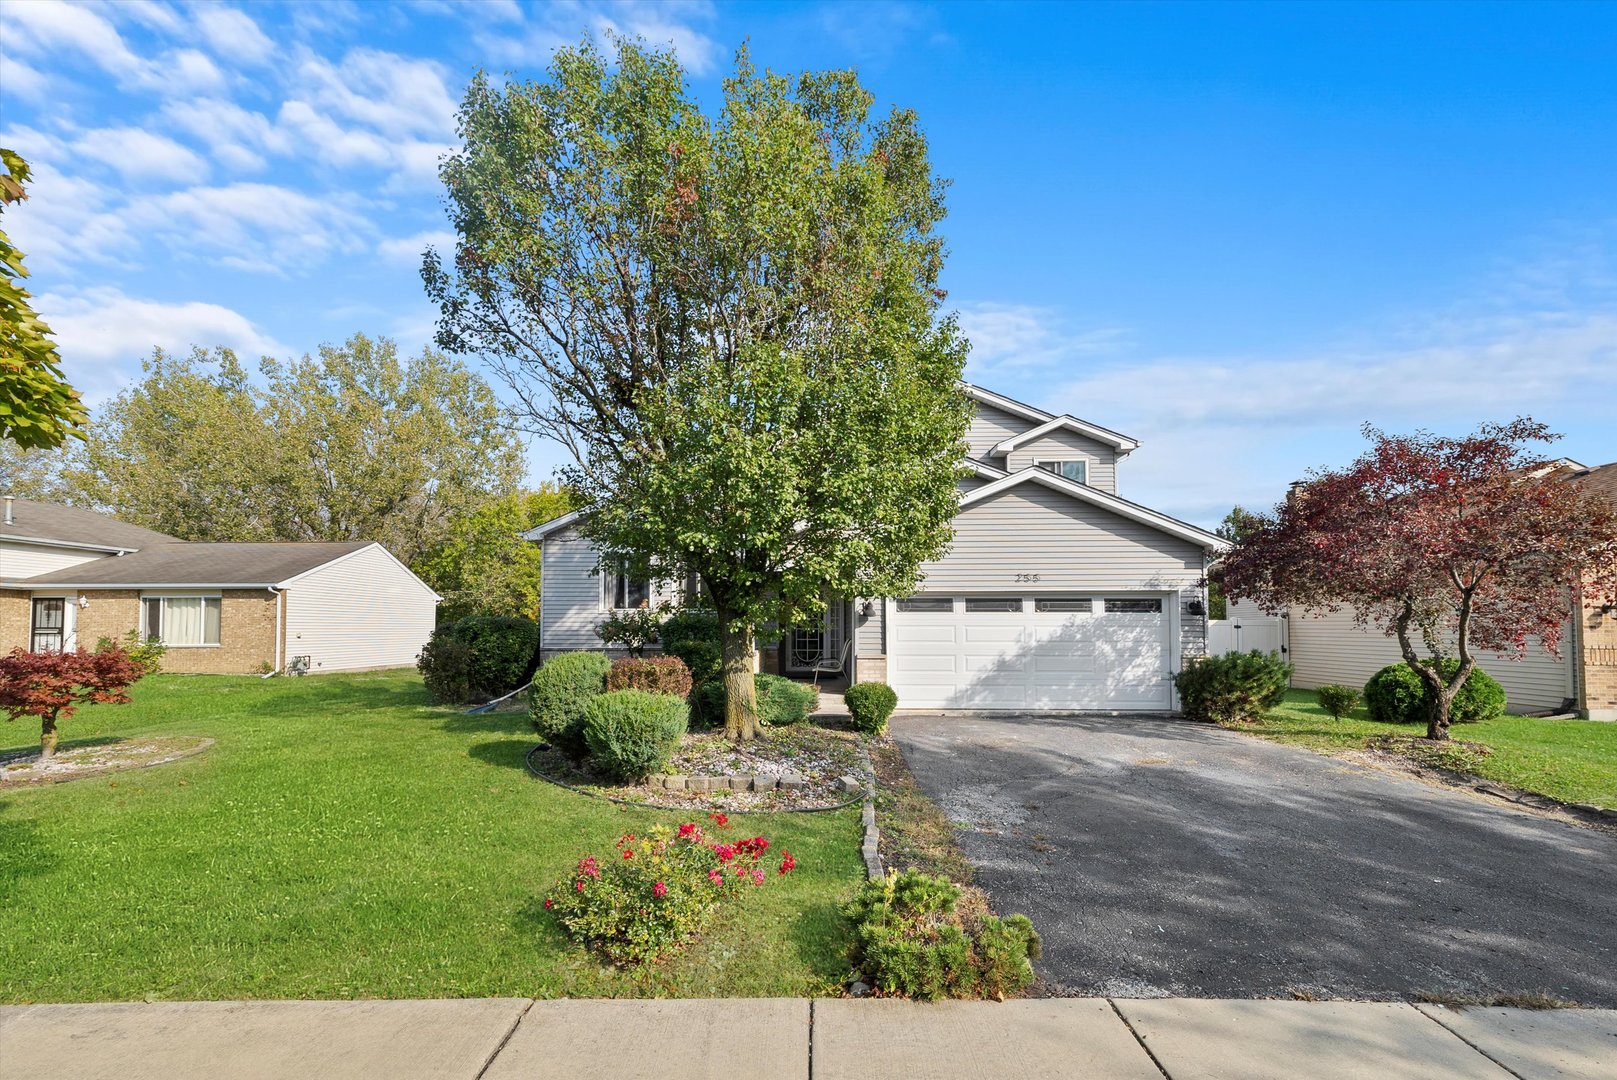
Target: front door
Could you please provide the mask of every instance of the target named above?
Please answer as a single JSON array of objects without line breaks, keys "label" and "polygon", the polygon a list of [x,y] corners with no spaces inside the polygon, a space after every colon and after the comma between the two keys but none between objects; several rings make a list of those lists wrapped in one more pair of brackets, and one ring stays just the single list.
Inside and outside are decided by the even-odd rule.
[{"label": "front door", "polygon": [[817,624],[792,628],[785,637],[786,650],[784,673],[809,674],[817,668],[825,672],[842,660],[846,638],[845,625],[846,604],[832,600]]},{"label": "front door", "polygon": [[58,597],[50,598],[41,597],[32,599],[31,612],[31,634],[30,651],[38,653],[61,653],[67,645],[67,604],[65,598]]}]

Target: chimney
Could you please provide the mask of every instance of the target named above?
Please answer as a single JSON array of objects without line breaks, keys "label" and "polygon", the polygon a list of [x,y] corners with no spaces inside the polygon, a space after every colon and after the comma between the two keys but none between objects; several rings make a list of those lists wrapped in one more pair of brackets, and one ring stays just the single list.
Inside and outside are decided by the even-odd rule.
[{"label": "chimney", "polygon": [[4,525],[9,526],[14,525],[13,505],[14,497],[10,495],[3,496],[4,506]]}]

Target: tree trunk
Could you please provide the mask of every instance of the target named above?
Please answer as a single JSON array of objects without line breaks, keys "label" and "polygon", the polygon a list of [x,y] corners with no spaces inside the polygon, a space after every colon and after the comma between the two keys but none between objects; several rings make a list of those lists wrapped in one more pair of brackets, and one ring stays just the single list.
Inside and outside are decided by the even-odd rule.
[{"label": "tree trunk", "polygon": [[750,742],[758,736],[758,713],[756,688],[753,669],[755,646],[753,630],[750,624],[734,619],[721,608],[718,613],[722,632],[722,670],[725,687],[725,735],[733,742]]},{"label": "tree trunk", "polygon": [[1427,680],[1428,688],[1428,728],[1427,739],[1434,741],[1445,741],[1449,739],[1450,711],[1454,694],[1438,675],[1435,680]]},{"label": "tree trunk", "polygon": [[55,717],[43,717],[41,721],[42,730],[41,737],[41,764],[49,763],[54,757],[58,740]]}]

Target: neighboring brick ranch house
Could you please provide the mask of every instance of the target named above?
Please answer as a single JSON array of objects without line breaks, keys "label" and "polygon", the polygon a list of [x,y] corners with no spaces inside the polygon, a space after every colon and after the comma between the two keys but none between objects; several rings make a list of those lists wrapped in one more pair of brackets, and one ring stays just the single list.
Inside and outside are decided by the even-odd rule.
[{"label": "neighboring brick ranch house", "polygon": [[[1568,625],[1556,656],[1534,641],[1521,660],[1486,651],[1478,652],[1478,663],[1501,683],[1513,713],[1576,711],[1592,719],[1617,720],[1617,611],[1598,602],[1585,602],[1568,611]],[[1381,667],[1402,659],[1394,638],[1354,626],[1352,612],[1345,609],[1317,618],[1294,613],[1280,623],[1281,640],[1295,669],[1293,685],[1307,689],[1334,682],[1360,687]],[[1593,468],[1565,460],[1561,464],[1571,477],[1617,501],[1617,462]],[[1265,622],[1264,618],[1248,604],[1232,605],[1231,621]]]},{"label": "neighboring brick ranch house", "polygon": [[103,637],[117,639],[132,631],[161,639],[168,647],[162,670],[179,673],[327,672],[411,665],[434,628],[438,595],[381,546],[370,542],[296,543],[190,543],[83,509],[7,497],[0,518],[0,654],[19,647],[34,651],[90,649]]},{"label": "neighboring brick ranch house", "polygon": [[[1209,558],[1226,546],[1217,536],[1118,496],[1117,466],[1139,443],[1114,431],[967,385],[974,407],[951,551],[927,565],[914,596],[831,600],[820,624],[792,628],[759,655],[761,669],[802,677],[830,667],[861,681],[888,681],[906,707],[1032,711],[1085,710],[1168,711],[1178,706],[1171,678],[1186,658],[1203,654],[1206,640],[1204,572]],[[541,649],[545,658],[570,650],[603,648],[595,627],[613,610],[680,598],[681,586],[599,574],[596,548],[578,533],[574,512],[523,534],[542,546]]]}]

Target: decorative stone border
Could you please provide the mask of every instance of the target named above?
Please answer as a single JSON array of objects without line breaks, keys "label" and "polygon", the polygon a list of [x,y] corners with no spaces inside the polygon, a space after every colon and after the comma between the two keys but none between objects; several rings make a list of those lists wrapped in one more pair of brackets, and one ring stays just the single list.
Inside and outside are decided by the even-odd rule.
[{"label": "decorative stone border", "polygon": [[[544,748],[542,743],[531,748],[524,757],[525,770],[535,778],[550,784],[587,797],[596,798],[616,804],[646,809],[681,813],[689,808],[674,806],[660,806],[635,800],[622,798],[590,790],[549,776],[542,772],[534,765],[533,756]],[[805,807],[765,807],[749,808],[733,812],[750,814],[757,813],[815,813],[842,810],[864,801],[867,807],[867,818],[874,810],[868,794],[859,794],[848,800],[827,806]],[[732,777],[724,777],[725,787],[695,788],[684,787],[684,791],[705,792],[756,790],[769,790],[728,786]],[[716,782],[722,778],[712,777],[686,778]],[[753,776],[733,778],[739,780],[754,781]],[[867,755],[864,761],[868,770],[870,765]],[[859,786],[855,778],[855,789]],[[854,778],[844,777],[843,781]],[[763,777],[766,781],[773,778]]]},{"label": "decorative stone border", "polygon": [[885,877],[885,872],[879,852],[879,831],[875,818],[875,794],[876,776],[865,738],[861,737],[858,749],[867,777],[862,810],[862,819],[864,830],[861,852],[869,880],[879,880]]}]

